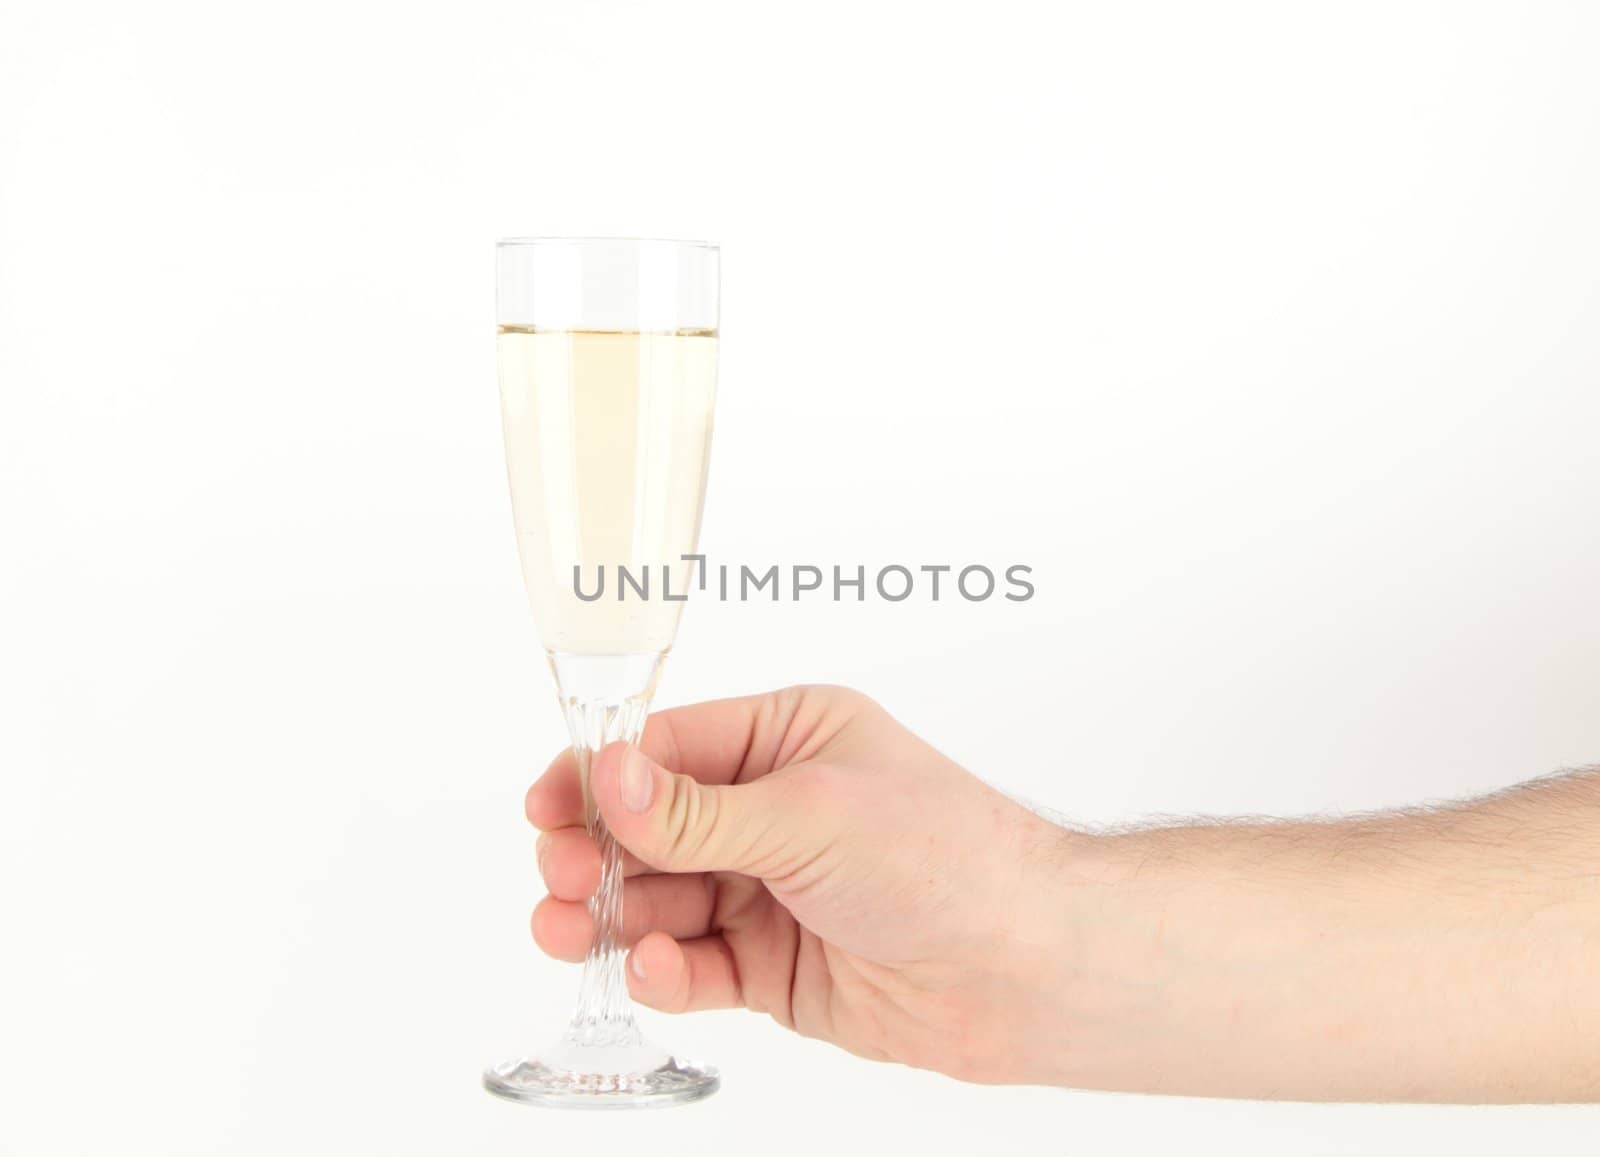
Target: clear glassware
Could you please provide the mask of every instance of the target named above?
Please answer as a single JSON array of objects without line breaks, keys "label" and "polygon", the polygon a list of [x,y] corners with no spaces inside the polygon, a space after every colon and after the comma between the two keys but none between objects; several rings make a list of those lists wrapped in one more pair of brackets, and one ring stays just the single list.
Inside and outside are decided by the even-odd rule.
[{"label": "clear glassware", "polygon": [[718,1089],[717,1071],[671,1055],[647,1041],[638,1028],[626,988],[622,934],[623,855],[594,808],[588,785],[589,761],[608,742],[637,742],[688,591],[697,576],[686,556],[695,553],[709,452],[716,381],[719,250],[702,242],[601,238],[528,238],[502,241],[498,248],[498,362],[507,462],[522,570],[542,642],[548,654],[583,782],[586,822],[602,853],[601,883],[589,905],[597,933],[584,967],[577,1008],[563,1037],[542,1051],[493,1066],[483,1076],[489,1092],[524,1103],[573,1108],[647,1107],[699,1100]]}]

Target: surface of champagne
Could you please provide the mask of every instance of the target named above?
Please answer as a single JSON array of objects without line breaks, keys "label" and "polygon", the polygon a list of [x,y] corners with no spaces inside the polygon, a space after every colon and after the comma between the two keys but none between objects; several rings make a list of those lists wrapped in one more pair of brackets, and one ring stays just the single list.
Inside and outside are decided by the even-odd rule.
[{"label": "surface of champagne", "polygon": [[[663,567],[670,566],[671,594],[682,597],[700,570],[680,558],[696,549],[709,454],[716,383],[717,338],[713,331],[645,332],[559,331],[502,326],[498,338],[499,376],[507,463],[522,569],[542,643],[552,653],[589,654],[664,653],[672,644],[683,603],[663,598]],[[648,598],[629,587],[619,593],[618,566],[637,578],[648,572]],[[574,589],[574,566],[579,566],[582,593],[593,596],[603,573],[603,595],[592,602],[579,598]]]}]

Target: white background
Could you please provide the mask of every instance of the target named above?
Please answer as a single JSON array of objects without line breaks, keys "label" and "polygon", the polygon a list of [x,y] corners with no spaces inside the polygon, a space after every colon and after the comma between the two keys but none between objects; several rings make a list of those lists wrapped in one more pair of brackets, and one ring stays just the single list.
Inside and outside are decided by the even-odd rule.
[{"label": "white background", "polygon": [[1183,1152],[1588,1151],[1600,1110],[1258,1105],[982,1088],[855,1060],[742,1013],[649,1019],[656,1036],[723,1066],[725,1091],[701,1107],[644,1116],[567,1117],[498,1103],[477,1088],[483,1064],[545,1041],[573,999],[575,972],[537,956],[524,921],[539,892],[521,792],[563,739],[514,561],[492,363],[492,241],[525,232],[707,236],[724,244],[723,381],[704,544],[714,561],[1032,564],[1039,591],[1032,603],[691,605],[661,697],[664,705],[818,679],[857,684],[979,774],[1088,822],[1171,813],[1335,811],[1450,797],[1600,758],[1600,393],[1600,9],[1586,3],[1172,4],[333,2],[3,2],[0,44],[0,1150],[9,1154],[442,1153]]}]

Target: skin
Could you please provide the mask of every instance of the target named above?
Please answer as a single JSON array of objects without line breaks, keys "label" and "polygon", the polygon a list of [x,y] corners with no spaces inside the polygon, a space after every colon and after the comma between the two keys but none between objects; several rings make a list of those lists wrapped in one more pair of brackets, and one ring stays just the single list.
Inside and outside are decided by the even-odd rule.
[{"label": "skin", "polygon": [[[669,1012],[743,1006],[865,1057],[933,1069],[963,1080],[1221,1096],[1323,1100],[1514,1101],[1593,1100],[1600,1088],[1600,777],[1550,779],[1463,806],[1327,822],[1226,823],[1091,836],[1054,826],[995,791],[912,735],[867,697],[838,687],[803,687],[654,714],[637,749],[614,744],[595,758],[590,787],[607,824],[629,851],[624,903],[630,991],[637,1002]],[[541,831],[538,862],[550,894],[533,912],[533,934],[546,953],[581,961],[593,935],[585,902],[599,881],[599,855],[582,826],[582,794],[574,759],[566,752],[527,793],[527,816]]]}]

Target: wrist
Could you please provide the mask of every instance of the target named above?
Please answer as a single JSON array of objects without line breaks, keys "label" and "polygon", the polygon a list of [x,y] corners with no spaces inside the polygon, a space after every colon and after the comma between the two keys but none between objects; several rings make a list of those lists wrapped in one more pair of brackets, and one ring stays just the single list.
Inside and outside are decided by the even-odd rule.
[{"label": "wrist", "polygon": [[1024,988],[1029,997],[1019,1005],[1015,1027],[1028,1083],[1074,1088],[1158,1092],[1186,1091],[1183,1072],[1204,1050],[1200,1042],[1187,1040],[1188,973],[1196,963],[1185,955],[1211,956],[1217,940],[1232,941],[1233,933],[1202,849],[1188,846],[1183,830],[1155,830],[1133,834],[1095,835],[1053,826],[1039,842],[1027,891]]},{"label": "wrist", "polygon": [[1110,838],[1073,831],[1028,812],[1018,844],[1014,902],[1006,935],[1008,968],[1001,973],[1005,989],[1003,1015],[1015,1050],[1009,1074],[995,1079],[1010,1083],[1089,1087],[1079,1058],[1087,1052],[1083,1041],[1085,1024],[1096,1016],[1101,983],[1095,978],[1121,969],[1104,959],[1108,949],[1095,912],[1111,905],[1118,880],[1128,874]]}]

